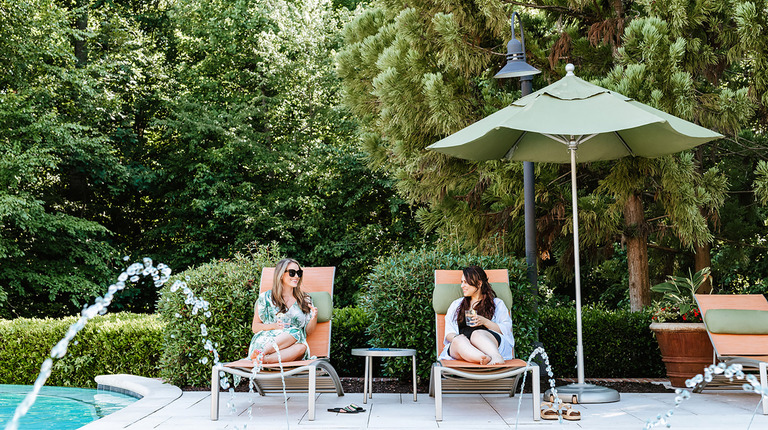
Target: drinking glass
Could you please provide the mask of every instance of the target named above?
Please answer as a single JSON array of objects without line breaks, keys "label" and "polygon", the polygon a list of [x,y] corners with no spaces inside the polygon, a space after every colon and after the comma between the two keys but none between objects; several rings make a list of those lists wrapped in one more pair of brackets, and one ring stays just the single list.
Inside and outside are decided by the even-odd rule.
[{"label": "drinking glass", "polygon": [[465,319],[466,325],[470,327],[474,327],[476,325],[474,321],[473,320],[475,316],[476,318],[477,313],[475,309],[471,309],[466,311],[465,312]]},{"label": "drinking glass", "polygon": [[279,321],[283,324],[284,328],[287,328],[291,326],[291,320],[289,316],[284,314],[279,317]]}]

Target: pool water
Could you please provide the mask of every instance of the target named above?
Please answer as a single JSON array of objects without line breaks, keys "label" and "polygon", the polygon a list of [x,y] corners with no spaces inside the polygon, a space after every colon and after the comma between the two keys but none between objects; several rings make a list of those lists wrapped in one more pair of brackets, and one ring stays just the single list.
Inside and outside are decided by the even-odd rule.
[{"label": "pool water", "polygon": [[[35,403],[28,412],[20,421],[19,429],[28,430],[73,430],[119,410],[139,399],[128,395],[107,391],[93,389],[43,386]],[[16,408],[32,388],[32,386],[16,385],[0,385],[0,429],[4,428],[13,416]]]}]

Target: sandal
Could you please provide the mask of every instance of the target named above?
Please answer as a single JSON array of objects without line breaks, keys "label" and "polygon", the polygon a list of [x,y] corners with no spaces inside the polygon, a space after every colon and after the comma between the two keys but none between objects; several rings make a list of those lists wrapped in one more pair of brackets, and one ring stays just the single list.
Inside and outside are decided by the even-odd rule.
[{"label": "sandal", "polygon": [[566,404],[562,406],[560,411],[562,414],[563,419],[571,421],[578,421],[581,419],[581,415],[579,411],[572,409],[571,405]]},{"label": "sandal", "polygon": [[361,412],[361,411],[355,408],[350,405],[351,406],[347,406],[339,408],[329,408],[328,410],[329,412],[342,413],[346,413],[353,414]]},{"label": "sandal", "polygon": [[559,415],[552,402],[541,402],[541,409],[540,414],[542,419],[547,420],[559,420]]},{"label": "sandal", "polygon": [[365,412],[366,410],[358,405],[353,403],[348,406],[354,409],[358,412]]}]

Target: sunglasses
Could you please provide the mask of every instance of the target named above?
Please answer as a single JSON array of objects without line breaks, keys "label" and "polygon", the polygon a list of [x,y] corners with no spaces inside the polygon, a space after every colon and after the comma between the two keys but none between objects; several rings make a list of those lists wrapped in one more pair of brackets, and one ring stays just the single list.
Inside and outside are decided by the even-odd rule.
[{"label": "sunglasses", "polygon": [[293,277],[298,276],[300,279],[303,275],[303,270],[301,269],[296,270],[294,269],[289,269],[285,272],[288,273],[289,277]]}]

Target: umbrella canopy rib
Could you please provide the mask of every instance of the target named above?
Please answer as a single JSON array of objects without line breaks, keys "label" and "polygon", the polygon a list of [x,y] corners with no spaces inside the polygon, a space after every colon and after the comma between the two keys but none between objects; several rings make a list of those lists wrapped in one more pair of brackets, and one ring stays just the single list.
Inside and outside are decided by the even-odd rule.
[{"label": "umbrella canopy rib", "polygon": [[616,136],[621,142],[623,144],[627,151],[630,156],[635,157],[635,154],[626,142],[622,137],[618,131],[616,131],[614,132]]}]

